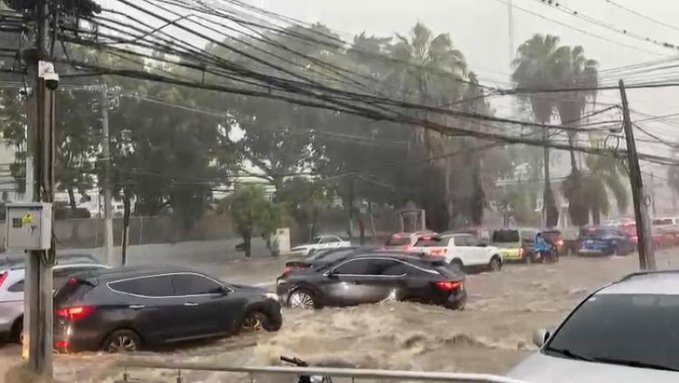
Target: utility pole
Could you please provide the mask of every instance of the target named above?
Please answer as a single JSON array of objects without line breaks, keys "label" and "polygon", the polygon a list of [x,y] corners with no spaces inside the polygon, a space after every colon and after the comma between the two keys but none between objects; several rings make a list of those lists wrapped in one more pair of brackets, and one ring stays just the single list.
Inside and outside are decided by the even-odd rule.
[{"label": "utility pole", "polygon": [[514,32],[513,9],[513,0],[508,0],[508,28],[509,50],[509,60],[510,66],[513,61],[515,53],[514,50]]},{"label": "utility pole", "polygon": [[[37,202],[52,202],[54,195],[54,128],[55,106],[54,100],[55,78],[58,86],[58,79],[47,54],[48,10],[47,0],[37,0],[33,14],[37,27],[35,46],[29,63],[36,71],[35,97],[36,101],[34,134],[28,134],[35,139],[34,145],[27,146],[35,148],[33,182],[33,200]],[[39,375],[52,376],[53,330],[53,293],[52,266],[54,262],[55,250],[54,239],[49,250],[33,251],[27,252],[25,272],[24,325],[24,345],[28,348],[28,368]]]},{"label": "utility pole", "polygon": [[112,202],[111,180],[110,173],[110,159],[111,161],[110,148],[109,121],[108,110],[108,91],[105,84],[101,85],[101,98],[100,105],[102,116],[102,120],[103,138],[102,147],[104,167],[104,183],[103,187],[104,195],[104,256],[107,263],[112,266],[118,264],[114,261],[113,244]]},{"label": "utility pole", "polygon": [[637,152],[624,82],[620,79],[619,86],[622,100],[623,116],[623,126],[627,147],[627,152],[630,176],[630,180],[635,214],[636,227],[638,240],[639,261],[641,270],[655,270],[656,266],[655,257],[653,251],[650,221],[648,213],[648,207],[649,203],[647,194],[645,194],[643,186],[643,181],[638,159]]},{"label": "utility pole", "polygon": [[650,188],[652,207],[653,217],[657,217],[656,203],[655,182],[655,177],[653,172],[651,172],[650,175],[651,180],[650,183]]}]

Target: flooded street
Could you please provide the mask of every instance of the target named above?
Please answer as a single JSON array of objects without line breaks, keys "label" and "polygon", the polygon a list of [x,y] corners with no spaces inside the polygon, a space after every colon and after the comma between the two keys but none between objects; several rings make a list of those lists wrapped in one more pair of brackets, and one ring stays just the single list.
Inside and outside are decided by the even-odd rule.
[{"label": "flooded street", "polygon": [[[137,355],[146,360],[160,361],[214,363],[227,366],[260,365],[276,365],[280,355],[301,357],[314,364],[412,370],[504,373],[534,349],[531,339],[534,329],[558,324],[565,314],[592,289],[638,269],[638,259],[633,255],[625,257],[591,258],[569,257],[554,265],[508,265],[499,273],[469,274],[467,287],[470,298],[466,310],[459,312],[426,305],[393,302],[340,309],[324,309],[317,311],[286,310],[283,328],[279,332],[248,335],[153,353],[147,352]],[[55,355],[55,376],[58,381],[94,382],[122,380],[123,370],[114,366],[119,357],[101,354]],[[254,264],[243,262],[233,264],[222,274],[240,282],[268,282],[280,269],[281,260],[261,260]],[[245,375],[231,375],[212,372],[184,372],[183,377],[190,382],[249,382]],[[176,373],[169,371],[132,370],[127,372],[138,381],[176,381]],[[3,369],[17,362],[20,349],[15,346],[0,347],[0,365]],[[657,254],[659,268],[669,268],[679,263],[679,257],[665,252]],[[258,379],[257,382],[282,381],[274,380]]]}]

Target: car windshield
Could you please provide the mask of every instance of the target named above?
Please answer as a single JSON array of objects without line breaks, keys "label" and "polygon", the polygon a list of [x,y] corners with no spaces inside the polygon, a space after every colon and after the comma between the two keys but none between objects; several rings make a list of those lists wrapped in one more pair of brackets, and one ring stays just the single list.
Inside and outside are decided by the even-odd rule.
[{"label": "car windshield", "polygon": [[601,238],[601,237],[617,235],[618,233],[616,228],[608,226],[603,226],[599,227],[585,229],[581,232],[581,236],[587,238]]},{"label": "car windshield", "polygon": [[347,249],[347,250],[332,252],[325,253],[325,255],[319,258],[315,259],[311,261],[313,270],[319,270],[325,268],[330,265],[332,265],[346,258],[356,251],[352,249]]},{"label": "car windshield", "polygon": [[574,357],[606,363],[614,363],[679,370],[679,360],[676,355],[679,348],[679,295],[628,294],[599,294],[591,297],[577,309],[556,333],[544,349],[545,353],[557,356]]},{"label": "car windshield", "polygon": [[321,242],[322,238],[323,237],[315,237],[309,242],[312,244],[317,244]]},{"label": "car windshield", "polygon": [[492,242],[497,243],[516,243],[520,242],[519,232],[516,230],[499,230],[494,232],[493,233],[492,238]]}]

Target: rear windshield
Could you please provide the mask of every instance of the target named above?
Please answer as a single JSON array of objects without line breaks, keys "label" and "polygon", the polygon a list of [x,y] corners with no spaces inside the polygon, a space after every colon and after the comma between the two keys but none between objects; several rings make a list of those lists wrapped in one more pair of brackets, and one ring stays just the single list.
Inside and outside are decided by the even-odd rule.
[{"label": "rear windshield", "polygon": [[547,241],[554,241],[560,239],[561,239],[562,236],[560,232],[544,232],[543,235]]},{"label": "rear windshield", "polygon": [[435,247],[446,246],[446,241],[448,240],[441,238],[428,238],[426,239],[422,238],[417,241],[414,246],[417,247]]},{"label": "rear windshield", "polygon": [[402,246],[409,245],[410,243],[410,238],[407,236],[405,236],[396,235],[389,238],[386,243],[386,246]]},{"label": "rear windshield", "polygon": [[492,242],[497,243],[519,243],[520,241],[519,232],[516,230],[499,230],[493,232]]},{"label": "rear windshield", "polygon": [[441,263],[434,263],[434,269],[440,273],[444,278],[453,280],[461,278],[461,274],[453,269],[453,268],[450,264],[443,262],[439,262]]},{"label": "rear windshield", "polygon": [[76,301],[82,299],[86,293],[92,290],[95,286],[94,284],[88,281],[77,278],[70,278],[56,293],[54,297],[55,302],[62,303],[69,301]]},{"label": "rear windshield", "polygon": [[654,225],[672,225],[673,223],[672,219],[656,219],[651,223]]}]

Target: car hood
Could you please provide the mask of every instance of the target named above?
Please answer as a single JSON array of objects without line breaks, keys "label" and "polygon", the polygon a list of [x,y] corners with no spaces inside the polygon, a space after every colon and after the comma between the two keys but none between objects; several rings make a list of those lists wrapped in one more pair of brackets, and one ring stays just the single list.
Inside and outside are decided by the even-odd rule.
[{"label": "car hood", "polygon": [[540,353],[535,353],[522,362],[509,372],[508,377],[522,381],[538,383],[598,383],[602,382],[633,383],[642,382],[667,383],[679,381],[679,372],[623,366],[611,364],[597,363],[550,356]]},{"label": "car hood", "polygon": [[259,293],[263,294],[268,292],[268,290],[264,288],[257,287],[245,285],[231,284],[228,286],[231,287],[240,292],[255,293]]}]

